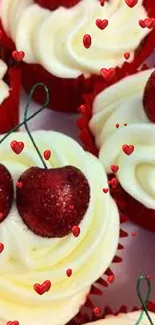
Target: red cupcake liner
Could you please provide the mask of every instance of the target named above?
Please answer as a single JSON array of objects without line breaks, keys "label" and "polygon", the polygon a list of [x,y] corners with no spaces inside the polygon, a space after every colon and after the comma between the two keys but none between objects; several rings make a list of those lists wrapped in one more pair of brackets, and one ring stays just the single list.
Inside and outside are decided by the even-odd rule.
[{"label": "red cupcake liner", "polygon": [[[79,313],[70,321],[69,321],[68,325],[79,325],[89,321],[89,314],[92,314],[92,317],[95,317],[93,311],[96,306],[94,304],[94,297],[97,296],[101,296],[104,294],[104,290],[107,290],[110,284],[108,280],[108,277],[113,276],[115,282],[116,277],[112,269],[113,269],[114,264],[118,264],[122,262],[123,260],[121,256],[119,256],[121,251],[125,249],[124,245],[123,245],[119,241],[118,245],[117,249],[116,254],[113,259],[110,266],[108,268],[104,273],[103,276],[98,279],[91,287],[91,289],[86,299],[85,305],[81,306]],[[119,235],[119,240],[124,238],[124,239],[128,237],[128,233],[122,229],[123,224],[127,222],[128,218],[122,214],[120,216],[120,221],[121,225]]]},{"label": "red cupcake liner", "polygon": [[[19,124],[19,103],[20,99],[21,81],[21,70],[19,66],[9,66],[7,60],[8,62],[8,53],[4,47],[1,48],[0,58],[8,65],[8,69],[5,76],[4,75],[4,80],[7,84],[9,87],[9,95],[3,102],[0,106],[0,133],[6,133]],[[0,47],[2,43],[2,39],[1,38],[1,42]]]},{"label": "red cupcake liner", "polygon": [[[83,103],[83,96],[91,92],[98,87],[101,89],[105,88],[110,85],[108,82],[104,81],[102,77],[96,75],[92,75],[89,79],[85,79],[83,75],[76,79],[65,79],[56,77],[47,72],[44,68],[37,64],[27,64],[22,61],[22,83],[25,89],[28,94],[32,86],[37,82],[42,82],[48,87],[51,94],[51,97],[49,105],[50,108],[56,111],[67,112],[77,112],[77,108]],[[155,40],[155,27],[145,38],[135,52],[134,60],[130,63],[125,62],[121,68],[117,68],[117,75],[120,77],[125,74],[129,72],[134,73],[138,67],[142,64],[151,53],[153,49]],[[152,18],[155,17],[155,5],[154,1],[150,0],[144,0],[143,2],[148,14],[148,16]],[[44,99],[44,94],[41,89],[37,90],[34,95],[34,100],[43,105]],[[3,40],[5,45],[12,51],[16,48],[15,47],[10,39],[9,40],[4,32]]]},{"label": "red cupcake liner", "polygon": [[[111,188],[111,195],[115,200],[117,204],[119,211],[132,221],[137,224],[155,233],[155,210],[149,209],[144,206],[133,198],[122,188],[119,183],[116,188]],[[84,149],[92,153],[98,157],[98,150],[95,145],[95,140],[89,128],[89,122],[91,118],[92,114],[92,104],[97,94],[102,90],[104,90],[104,88],[97,87],[92,93],[85,97],[84,102],[81,108],[81,116],[77,121],[77,125],[80,130],[79,136],[82,143],[83,143]],[[110,83],[109,81],[109,86],[114,84],[120,80],[125,76],[133,74],[130,70],[129,72],[124,75],[116,75]],[[145,63],[140,69],[135,71],[136,74],[140,71],[147,70],[148,66]],[[113,174],[108,175],[109,180],[117,176]]]},{"label": "red cupcake liner", "polygon": [[[129,308],[125,305],[122,305],[117,312],[114,313],[110,307],[108,306],[106,306],[104,310],[100,315],[99,317],[95,316],[94,312],[90,317],[87,313],[84,314],[80,313],[72,320],[67,324],[72,325],[80,325],[85,324],[90,322],[94,322],[98,320],[100,320],[106,318],[106,317],[111,315],[112,316],[116,316],[120,314],[126,314],[130,312],[140,311],[141,309],[137,307],[134,307],[130,310],[127,309]],[[155,303],[151,301],[150,300],[147,304],[147,308],[149,312],[151,312],[155,313]]]}]

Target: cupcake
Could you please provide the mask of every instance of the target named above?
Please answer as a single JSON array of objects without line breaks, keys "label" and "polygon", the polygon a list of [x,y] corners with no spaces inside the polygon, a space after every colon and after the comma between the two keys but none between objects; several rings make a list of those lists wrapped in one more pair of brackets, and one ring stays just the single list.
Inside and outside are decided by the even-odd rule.
[{"label": "cupcake", "polygon": [[[136,223],[145,227],[155,232],[155,193],[154,188],[155,162],[154,157],[155,121],[154,99],[155,81],[155,73],[152,68],[127,77],[98,94],[93,101],[90,110],[92,109],[92,116],[87,122],[89,129],[85,126],[81,132],[81,139],[83,139],[88,149],[92,148],[98,152],[99,158],[109,175],[111,186],[111,192],[118,204],[119,210]],[[89,132],[94,136],[95,142],[95,149],[93,145]],[[114,182],[116,186],[112,186]]]},{"label": "cupcake", "polygon": [[[6,34],[6,41],[11,51],[14,49],[25,52],[22,66],[23,76],[22,80],[24,87],[28,92],[35,82],[40,81],[47,85],[52,94],[50,102],[50,107],[55,110],[62,111],[77,111],[77,108],[82,104],[84,95],[92,92],[95,86],[102,83],[102,87],[106,87],[111,77],[115,74],[115,68],[118,76],[120,76],[130,69],[133,72],[140,65],[141,65],[151,52],[154,46],[155,28],[155,5],[152,0],[137,1],[121,0],[110,0],[106,1],[92,0],[17,0],[1,0],[1,21]],[[34,97],[38,102],[42,103],[44,94],[41,89],[37,91]]]},{"label": "cupcake", "polygon": [[14,127],[18,125],[19,121],[19,106],[20,86],[20,68],[15,66],[11,64],[11,61],[6,60],[7,56],[6,55],[6,49],[2,47],[0,49],[0,133],[4,133],[9,131],[10,130]]},{"label": "cupcake", "polygon": [[[10,133],[0,138],[0,154],[1,158],[0,171],[0,183],[3,193],[0,197],[1,218],[0,223],[0,248],[1,252],[0,265],[1,272],[0,283],[0,320],[2,325],[16,320],[19,324],[26,325],[33,324],[42,325],[46,322],[55,325],[64,325],[78,312],[81,306],[85,301],[92,285],[108,268],[116,253],[119,235],[119,216],[117,208],[109,193],[107,183],[107,177],[102,165],[94,156],[84,151],[80,145],[66,135],[51,131],[36,131],[31,134],[28,128],[26,119],[28,106],[26,106],[24,124],[27,132]],[[30,103],[30,96],[27,102]]]}]

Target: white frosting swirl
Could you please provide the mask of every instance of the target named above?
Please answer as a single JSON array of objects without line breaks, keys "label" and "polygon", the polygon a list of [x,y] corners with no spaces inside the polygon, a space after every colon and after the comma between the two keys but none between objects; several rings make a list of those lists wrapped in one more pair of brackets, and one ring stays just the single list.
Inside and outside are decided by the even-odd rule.
[{"label": "white frosting swirl", "polygon": [[[120,314],[116,316],[107,316],[106,319],[100,320],[92,323],[86,324],[89,325],[131,325],[135,324],[139,317],[141,312],[137,311],[139,312],[133,312],[125,314]],[[142,319],[140,323],[142,325],[150,325],[150,323],[146,315],[144,314]],[[155,314],[151,312],[149,314],[154,324],[155,320]]]},{"label": "white frosting swirl", "polygon": [[[90,204],[84,218],[80,224],[81,234],[77,239],[71,234],[63,238],[55,238],[47,239],[36,235],[27,228],[18,213],[15,202],[9,215],[0,225],[0,241],[6,246],[0,257],[0,319],[5,320],[16,319],[23,325],[42,325],[46,322],[53,325],[63,325],[77,313],[79,307],[84,301],[90,286],[107,268],[111,262],[115,253],[118,244],[119,230],[119,218],[117,209],[109,194],[103,194],[102,189],[107,186],[107,178],[101,163],[94,157],[90,154],[85,152],[77,143],[70,138],[60,133],[49,131],[39,131],[33,133],[35,141],[38,146],[41,153],[48,149],[52,154],[50,160],[46,162],[48,168],[54,168],[69,165],[75,166],[83,172],[88,180],[91,192]],[[15,184],[22,172],[32,166],[43,166],[27,134],[23,132],[20,133],[15,133],[8,137],[0,146],[1,163],[5,165],[10,171]],[[40,297],[33,289],[34,283],[42,283],[46,280],[50,280],[52,284],[50,291]],[[10,148],[10,142],[14,140],[23,141],[26,146],[20,155],[16,155]],[[70,279],[66,275],[66,271],[69,267],[74,271]]]},{"label": "white frosting swirl", "polygon": [[[111,164],[115,164],[119,166],[119,170],[117,174],[120,183],[125,190],[138,201],[140,202],[148,208],[155,209],[155,188],[154,184],[155,174],[155,125],[149,121],[145,113],[142,102],[145,85],[149,77],[153,70],[148,70],[126,78],[102,92],[97,96],[93,104],[93,116],[90,122],[90,128],[95,138],[97,147],[99,148],[99,158],[108,173],[110,169]],[[135,148],[133,153],[128,156],[123,152],[122,147],[125,144],[130,145],[134,145]],[[118,129],[114,126],[118,123],[120,125]],[[124,126],[124,122],[129,125]]]},{"label": "white frosting swirl", "polygon": [[[61,7],[54,11],[50,11],[39,6],[32,0],[1,0],[1,17],[3,25],[8,35],[12,37],[19,51],[23,50],[25,53],[24,61],[28,63],[36,63],[40,64],[49,72],[57,77],[70,78],[76,78],[82,74],[88,76],[93,73],[99,74],[101,68],[109,68],[123,65],[125,52],[130,52],[131,56],[128,62],[132,61],[134,56],[134,52],[144,38],[150,31],[148,28],[143,29],[138,25],[138,20],[147,18],[147,13],[142,3],[144,0],[139,0],[137,5],[132,9],[126,5],[125,0],[117,0],[107,1],[102,8],[98,0],[82,0],[75,6],[69,9]],[[109,25],[104,30],[100,30],[95,23],[96,19],[108,19]],[[92,46],[87,50],[83,45],[83,36],[88,33],[92,38]]]},{"label": "white frosting swirl", "polygon": [[2,80],[4,77],[6,73],[8,68],[4,61],[0,60],[0,106],[6,98],[9,97],[9,88],[7,84]]}]

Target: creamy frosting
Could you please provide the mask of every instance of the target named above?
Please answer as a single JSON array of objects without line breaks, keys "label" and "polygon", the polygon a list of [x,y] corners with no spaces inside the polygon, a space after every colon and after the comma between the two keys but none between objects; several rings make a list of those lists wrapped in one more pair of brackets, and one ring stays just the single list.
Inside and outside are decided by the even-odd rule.
[{"label": "creamy frosting", "polygon": [[[82,74],[88,76],[93,73],[99,74],[101,68],[109,68],[123,65],[124,59],[124,53],[130,52],[131,56],[128,62],[133,60],[135,50],[143,39],[150,31],[148,28],[143,29],[138,25],[138,20],[147,18],[147,13],[142,3],[144,0],[139,0],[137,5],[132,9],[126,5],[125,0],[117,0],[107,1],[102,8],[98,0],[82,0],[75,6],[69,9],[61,7],[54,11],[42,8],[31,0],[1,0],[1,17],[3,25],[7,33],[14,41],[18,51],[24,50],[25,54],[24,61],[28,63],[36,63],[40,64],[49,72],[58,77],[71,78],[76,78]],[[100,30],[95,23],[96,19],[108,19],[109,24],[104,30]],[[90,34],[92,38],[92,46],[87,50],[83,45],[83,35]]]},{"label": "creamy frosting", "polygon": [[[94,101],[93,106],[93,116],[90,122],[90,128],[95,138],[97,147],[99,148],[99,158],[108,173],[110,169],[111,164],[115,164],[119,166],[119,170],[117,174],[120,183],[125,190],[138,201],[145,205],[148,208],[155,209],[155,189],[154,185],[155,173],[155,125],[149,121],[145,113],[142,102],[145,85],[153,70],[152,69],[127,77],[99,94]],[[123,152],[122,147],[125,144],[130,145],[134,145],[135,148],[133,153],[128,156]],[[120,125],[118,129],[116,127],[116,122]],[[123,125],[127,122],[127,126]]]},{"label": "creamy frosting", "polygon": [[9,88],[7,84],[3,81],[3,79],[6,73],[8,68],[6,64],[5,65],[4,61],[0,60],[0,106],[6,98],[9,97]]},{"label": "creamy frosting", "polygon": [[[75,166],[81,170],[85,175],[89,183],[91,194],[89,207],[80,225],[81,233],[77,239],[71,234],[63,238],[57,238],[47,239],[36,235],[27,228],[18,213],[15,202],[9,215],[0,225],[0,241],[4,244],[5,248],[0,257],[0,319],[5,321],[17,319],[23,325],[42,325],[46,322],[53,325],[63,325],[77,313],[80,306],[84,301],[92,283],[99,278],[108,267],[112,260],[117,248],[119,235],[119,218],[117,209],[115,204],[108,193],[104,194],[102,189],[107,186],[107,178],[101,163],[92,155],[86,152],[74,141],[70,138],[60,133],[49,131],[38,131],[33,133],[34,140],[38,146],[41,153],[50,149],[52,154],[50,160],[46,162],[48,168],[53,168],[71,165]],[[27,134],[23,132],[11,134],[0,146],[0,151],[1,163],[7,167],[13,178],[15,184],[21,174],[27,169],[32,166],[36,166],[43,167],[41,162]],[[46,280],[50,280],[52,284],[50,291],[40,297],[33,289],[34,283],[42,283]],[[24,149],[20,155],[16,155],[10,148],[10,142],[14,140],[23,141],[25,145]],[[74,272],[69,279],[66,275],[66,271],[69,267]]]},{"label": "creamy frosting", "polygon": [[[133,312],[125,314],[120,314],[116,316],[107,316],[107,318],[102,320],[97,321],[92,323],[87,324],[90,325],[126,325],[133,325],[135,324],[139,317],[141,312],[137,311],[139,312]],[[142,325],[150,325],[150,323],[148,319],[145,314],[144,314],[142,319],[140,323]],[[149,314],[154,324],[155,320],[155,314],[151,312]]]}]

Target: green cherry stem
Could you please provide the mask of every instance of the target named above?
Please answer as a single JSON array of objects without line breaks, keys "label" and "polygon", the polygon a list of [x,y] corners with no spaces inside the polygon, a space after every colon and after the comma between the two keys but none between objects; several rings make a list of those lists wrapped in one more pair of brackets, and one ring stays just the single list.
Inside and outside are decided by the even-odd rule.
[{"label": "green cherry stem", "polygon": [[[139,325],[143,317],[145,311],[145,313],[151,325],[154,325],[149,314],[147,307],[147,303],[149,299],[151,292],[152,288],[151,287],[151,283],[150,281],[146,276],[142,275],[138,277],[137,284],[137,294],[142,306],[142,311],[135,325]],[[141,283],[144,281],[146,281],[148,286],[148,288],[146,296],[145,300],[142,296],[141,289]]]},{"label": "green cherry stem", "polygon": [[[16,130],[24,125],[25,128],[36,150],[45,168],[47,168],[47,167],[36,145],[30,132],[28,128],[27,123],[29,121],[41,112],[44,108],[48,106],[49,102],[49,91],[47,87],[42,83],[36,83],[32,88],[27,99],[27,100],[24,113],[24,121],[20,123],[9,131],[0,141],[0,145],[12,132],[15,132]],[[29,117],[27,117],[28,110],[30,105],[30,103],[32,99],[34,92],[38,86],[39,86],[43,87],[45,91],[46,97],[45,103],[43,105],[38,111],[34,113]]]}]

